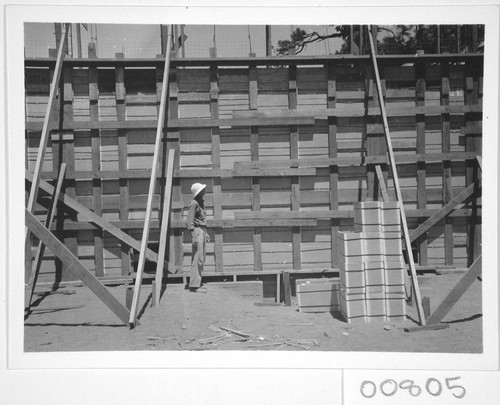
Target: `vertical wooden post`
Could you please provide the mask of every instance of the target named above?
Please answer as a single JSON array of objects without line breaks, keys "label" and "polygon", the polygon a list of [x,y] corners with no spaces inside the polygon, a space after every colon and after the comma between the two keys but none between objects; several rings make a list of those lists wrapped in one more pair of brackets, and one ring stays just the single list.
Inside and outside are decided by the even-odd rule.
[{"label": "vertical wooden post", "polygon": [[[447,217],[443,219],[444,225],[444,241],[445,265],[453,265],[453,227],[451,218]],[[452,161],[446,160],[443,163],[443,206],[447,204],[453,197],[452,192],[452,185],[451,162]],[[450,124],[450,113],[443,113],[441,117],[442,127],[442,153],[448,153],[451,151]],[[443,62],[442,65],[441,105],[448,106],[449,104],[450,84],[449,79],[449,66],[447,62]]]},{"label": "vertical wooden post", "polygon": [[[167,101],[167,94],[168,78],[170,67],[170,54],[168,54],[165,61],[164,74],[162,88],[162,96],[159,113],[152,167],[146,211],[145,220],[145,225],[142,238],[140,255],[138,265],[133,299],[130,313],[129,322],[130,326],[134,327],[136,323],[137,310],[139,302],[140,292],[142,284],[142,278],[145,264],[147,244],[148,243],[153,200],[155,191],[159,156],[163,135],[163,130],[165,119],[165,113]],[[171,48],[171,27],[169,27],[169,39],[167,42],[167,49]]]},{"label": "vertical wooden post", "polygon": [[[74,177],[75,165],[75,150],[74,131],[63,132],[61,127],[60,132],[62,135],[62,161],[66,163],[67,167],[67,175],[68,179],[65,183],[65,194],[72,198],[76,197],[76,186]],[[63,87],[62,98],[63,102],[62,115],[63,119],[72,121],[74,117],[73,108],[73,104],[74,96],[72,84],[72,77],[73,71],[72,67],[66,66],[63,69]],[[65,244],[72,254],[78,257],[77,231],[67,231],[63,229],[61,231]],[[62,267],[61,280],[68,280],[74,277],[71,272],[67,271],[63,262]],[[67,218],[63,218],[60,222],[60,226],[64,227],[64,221],[70,220],[76,223],[78,219],[76,213],[70,212]],[[63,120],[59,120],[61,125]]]},{"label": "vertical wooden post", "polygon": [[[426,209],[427,203],[426,170],[426,166],[425,161],[419,161],[417,164],[417,209]],[[425,64],[421,62],[416,64],[416,106],[425,106],[425,94],[426,90],[425,71]],[[426,154],[425,127],[425,114],[417,114],[416,118],[417,124],[417,140],[416,153],[420,155]],[[419,259],[419,263],[424,266],[428,264],[428,250],[427,233],[425,233],[418,239]]]},{"label": "vertical wooden post", "polygon": [[[298,106],[298,102],[297,98],[298,94],[297,81],[297,65],[289,65],[289,90],[288,94],[289,108],[291,110],[296,110]],[[296,269],[301,269],[301,231],[299,226],[292,226],[292,246],[293,268]],[[300,211],[300,180],[299,176],[292,176],[291,181],[291,207],[293,211]],[[290,159],[295,160],[299,158],[299,138],[298,127],[295,125],[290,127]]]},{"label": "vertical wooden post", "polygon": [[[174,262],[176,268],[182,269],[183,265],[183,230],[179,228],[175,228],[170,232],[169,251],[169,262]],[[170,73],[169,82],[169,119],[178,119],[178,97],[177,68],[172,68]],[[175,204],[172,210],[171,218],[178,221],[183,219],[182,207],[183,205],[181,185],[181,179],[173,177],[172,190],[172,204]],[[175,149],[174,167],[174,171],[180,168],[180,131],[176,129],[167,128],[168,137],[167,141],[168,149]]]},{"label": "vertical wooden post", "polygon": [[[481,253],[481,225],[478,216],[478,208],[481,204],[481,199],[477,197],[479,194],[476,188],[475,193],[476,198],[472,199],[472,214],[470,221],[468,236],[468,265],[472,265],[472,263]],[[482,94],[479,84],[479,70],[477,66],[470,62],[465,65],[465,105],[475,105],[480,104],[480,97]],[[477,121],[478,119],[477,113],[465,113],[465,146],[466,152],[478,152],[482,150],[482,144],[481,131]],[[472,184],[479,176],[477,163],[475,159],[468,159],[466,162],[466,186]]]},{"label": "vertical wooden post", "polygon": [[[211,116],[214,120],[219,118],[219,103],[218,99],[219,95],[218,76],[218,68],[215,64],[210,66],[210,104]],[[218,177],[213,177],[213,207],[214,219],[219,222],[222,218],[222,194],[221,179],[219,175]],[[222,227],[216,227],[214,230],[215,268],[218,273],[223,271],[223,232]],[[212,166],[214,170],[220,169],[220,129],[218,128],[212,128]]]},{"label": "vertical wooden post", "polygon": [[167,163],[166,181],[165,186],[164,200],[162,210],[162,217],[160,229],[160,238],[156,271],[155,283],[155,287],[153,287],[154,293],[154,305],[158,306],[161,296],[161,291],[163,282],[164,266],[164,262],[166,247],[166,243],[168,235],[168,229],[170,214],[170,209],[172,193],[172,181],[175,153],[175,149],[170,149],[168,154]]},{"label": "vertical wooden post", "polygon": [[376,82],[377,86],[377,90],[380,106],[389,157],[397,199],[399,207],[403,231],[404,238],[406,246],[407,254],[412,279],[413,291],[417,305],[417,310],[420,324],[425,326],[426,322],[423,311],[415,266],[412,252],[411,245],[404,208],[394,156],[385,107],[382,88],[379,75],[378,66],[375,53],[373,39],[371,33],[369,35],[371,55]]},{"label": "vertical wooden post", "polygon": [[266,46],[266,55],[267,57],[272,56],[272,46],[271,31],[271,27],[270,25],[266,25],[265,28]]},{"label": "vertical wooden post", "polygon": [[[126,120],[126,106],[125,99],[126,91],[124,77],[124,64],[118,63],[115,69],[115,94],[117,114],[117,121],[122,122]],[[118,165],[120,173],[126,173],[128,169],[127,130],[123,129],[118,129]],[[119,178],[119,192],[120,196],[119,209],[119,217],[120,221],[125,221],[129,219],[129,202],[128,179],[124,178]],[[131,270],[130,261],[130,248],[127,244],[122,242],[120,255],[121,261],[121,275],[128,276]],[[115,55],[118,60],[125,58],[123,53],[116,53]]]},{"label": "vertical wooden post", "polygon": [[[329,182],[330,202],[330,210],[334,211],[339,209],[339,171],[337,165],[331,165],[330,168]],[[331,65],[327,65],[327,108],[336,108],[336,75],[335,66]],[[337,131],[337,117],[328,117],[328,138],[329,158],[335,158],[338,156]],[[338,240],[337,236],[339,229],[339,223],[338,219],[331,219],[330,223],[331,227],[331,263],[334,268],[338,267],[339,262],[338,251]]]},{"label": "vertical wooden post", "polygon": [[[91,139],[92,171],[93,172],[92,187],[93,192],[92,197],[92,210],[98,215],[102,215],[102,183],[99,175],[101,167],[100,164],[100,146],[101,148],[100,131],[97,129],[91,129],[90,133]],[[90,113],[90,120],[93,122],[99,122],[99,107],[98,103],[99,99],[98,76],[97,67],[94,65],[89,67],[89,91]],[[94,247],[95,269],[95,275],[99,277],[104,275],[104,251],[103,234],[101,229],[95,229],[94,234]],[[88,53],[89,58],[96,58],[95,48],[89,48]]]},{"label": "vertical wooden post", "polygon": [[[379,117],[371,117],[366,113],[365,131],[366,137],[366,156],[379,156],[386,155],[386,148],[384,136],[378,129],[376,131],[372,130],[379,127],[370,124],[376,123],[380,123]],[[372,69],[368,64],[365,69],[366,80],[365,81],[365,109],[367,113],[370,107],[377,107],[380,103],[376,96],[375,98],[376,87],[372,75]],[[374,163],[366,165],[367,177],[367,199],[373,201],[379,201],[379,182]],[[385,83],[385,79],[380,78],[383,97],[385,97],[386,92]],[[381,164],[380,168],[382,171],[384,180],[387,176],[387,169],[385,164]]]}]

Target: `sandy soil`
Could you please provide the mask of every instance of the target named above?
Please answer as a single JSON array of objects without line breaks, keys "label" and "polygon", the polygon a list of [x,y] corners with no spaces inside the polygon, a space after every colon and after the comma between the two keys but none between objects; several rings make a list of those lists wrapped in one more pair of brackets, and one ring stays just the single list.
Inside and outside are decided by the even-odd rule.
[{"label": "sandy soil", "polygon": [[[379,351],[402,352],[481,353],[482,349],[482,335],[481,282],[476,280],[443,320],[450,326],[446,329],[411,333],[404,332],[403,328],[415,326],[416,311],[414,307],[407,306],[409,319],[403,322],[394,323],[349,324],[340,318],[329,313],[312,314],[299,312],[295,302],[291,306],[257,306],[252,298],[241,296],[238,292],[208,284],[208,294],[192,294],[179,284],[168,285],[158,308],[149,306],[151,286],[145,286],[141,292],[141,304],[140,325],[132,330],[120,323],[116,316],[85,287],[68,286],[58,290],[62,293],[36,297],[34,311],[25,322],[25,352],[152,350],[308,350],[331,351]],[[427,277],[420,282],[422,296],[430,296],[431,312],[455,285],[463,274],[446,274]],[[107,287],[121,302],[125,302],[125,286]],[[217,329],[218,325],[243,332],[249,336],[239,336]],[[46,311],[42,308],[73,307],[73,309]]]}]

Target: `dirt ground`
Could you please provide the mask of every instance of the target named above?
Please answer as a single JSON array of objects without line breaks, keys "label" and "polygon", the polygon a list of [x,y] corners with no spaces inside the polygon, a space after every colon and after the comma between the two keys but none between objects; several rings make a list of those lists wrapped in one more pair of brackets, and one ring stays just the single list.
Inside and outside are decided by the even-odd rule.
[{"label": "dirt ground", "polygon": [[[448,353],[482,353],[482,331],[481,282],[476,280],[443,321],[449,325],[447,329],[407,333],[402,328],[416,326],[416,307],[407,306],[408,319],[403,322],[359,324],[348,324],[337,315],[328,313],[300,313],[294,299],[291,306],[255,306],[255,299],[226,288],[207,284],[208,294],[192,294],[180,284],[168,284],[159,307],[150,307],[151,286],[144,286],[141,295],[140,325],[131,330],[122,324],[115,315],[84,286],[67,285],[59,289],[60,293],[35,297],[34,310],[25,322],[25,352],[89,351],[170,350],[292,350],[343,351],[433,352]],[[430,297],[431,313],[464,274],[427,275],[420,280],[421,295]],[[125,302],[125,285],[107,287],[121,302]],[[243,332],[242,336],[217,328],[222,327]],[[42,310],[57,307],[73,307],[72,309]]]}]

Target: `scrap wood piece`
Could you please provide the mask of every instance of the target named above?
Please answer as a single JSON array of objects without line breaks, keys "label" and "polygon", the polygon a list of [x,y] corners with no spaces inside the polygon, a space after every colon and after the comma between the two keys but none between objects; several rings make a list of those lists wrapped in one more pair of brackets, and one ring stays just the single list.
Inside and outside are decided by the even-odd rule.
[{"label": "scrap wood piece", "polygon": [[[110,223],[74,199],[68,196],[64,193],[60,192],[59,200],[69,208],[81,215],[90,222],[106,231],[135,250],[140,252],[140,242],[135,239],[114,225]],[[54,187],[44,180],[40,180],[39,188],[50,195],[54,195]],[[153,251],[147,248],[146,257],[152,261],[157,262],[159,256]],[[25,179],[29,182],[33,182],[33,174],[26,170],[25,173]],[[164,266],[168,266],[167,261]]]},{"label": "scrap wood piece", "polygon": [[162,212],[162,221],[160,227],[160,237],[158,255],[159,260],[157,262],[155,281],[156,283],[155,305],[159,307],[164,269],[164,264],[161,262],[164,261],[167,242],[169,220],[170,216],[170,211],[172,192],[172,183],[175,154],[175,150],[170,148],[168,156],[167,165],[166,181],[164,195],[164,200]]},{"label": "scrap wood piece", "polygon": [[445,217],[450,213],[455,210],[456,206],[462,203],[468,198],[474,194],[477,189],[481,187],[481,178],[479,178],[472,183],[458,194],[446,204],[442,208],[436,212],[414,230],[410,234],[410,239],[412,242],[430,229],[434,225]]},{"label": "scrap wood piece", "polygon": [[[37,198],[39,184],[41,177],[42,167],[49,136],[49,125],[51,121],[51,113],[54,107],[56,96],[61,75],[64,56],[64,52],[63,52],[69,28],[69,24],[67,22],[64,26],[64,30],[59,44],[55,68],[50,88],[49,97],[46,109],[40,141],[38,149],[37,159],[35,164],[33,181],[28,200],[27,209],[31,214],[34,210]],[[27,227],[26,232],[26,238],[29,238],[29,232]]]},{"label": "scrap wood piece", "polygon": [[40,291],[34,292],[34,296],[35,295],[43,297],[50,295],[71,295],[76,294],[76,291],[74,290],[65,290],[61,291],[57,290],[52,290],[48,291]]},{"label": "scrap wood piece", "polygon": [[[159,110],[158,122],[153,159],[145,217],[143,234],[141,244],[139,261],[137,266],[136,275],[136,279],[133,298],[131,306],[129,322],[130,327],[135,327],[142,281],[146,258],[147,243],[148,244],[153,202],[156,185],[159,156],[161,149],[163,133],[165,121],[165,114],[167,101],[168,83],[170,64],[170,52],[167,52],[165,58],[161,95]],[[168,35],[166,49],[170,50],[172,42],[172,26],[168,25]]]},{"label": "scrap wood piece", "polygon": [[403,331],[411,333],[414,332],[419,332],[433,330],[439,330],[448,328],[450,326],[447,324],[437,323],[435,324],[429,324],[422,326],[409,327],[405,327]]},{"label": "scrap wood piece", "polygon": [[48,312],[53,311],[53,312],[66,310],[79,309],[85,307],[85,303],[80,305],[64,307],[58,307],[38,308],[30,308],[29,311],[32,312]]},{"label": "scrap wood piece", "polygon": [[49,230],[45,228],[43,224],[36,219],[34,215],[25,208],[25,220],[28,227],[52,252],[56,256],[66,265],[67,270],[80,279],[116,316],[126,325],[129,317],[129,312],[93,274],[73,255],[69,249],[52,234]]},{"label": "scrap wood piece", "polygon": [[[25,311],[29,310],[32,300],[41,265],[45,249],[45,244],[40,240],[38,245],[37,252],[34,263],[32,267],[25,294]],[[62,163],[59,172],[56,187],[46,216],[45,227],[49,230],[54,220],[58,202],[66,170],[66,163]]]},{"label": "scrap wood piece", "polygon": [[370,45],[370,52],[372,61],[378,96],[380,112],[382,116],[384,132],[386,140],[387,148],[394,186],[396,193],[396,199],[398,203],[400,213],[404,239],[407,247],[406,251],[411,274],[412,285],[415,296],[415,300],[417,304],[417,311],[420,324],[425,326],[426,322],[421,301],[421,300],[416,270],[411,248],[411,243],[408,228],[399,181],[389,128],[385,106],[385,102],[379,73],[374,42],[370,29],[368,33]]},{"label": "scrap wood piece", "polygon": [[252,338],[253,336],[241,331],[229,328],[223,327],[224,326],[219,326],[219,328],[223,330],[234,334],[245,338]]},{"label": "scrap wood piece", "polygon": [[459,281],[454,288],[453,288],[427,320],[428,324],[435,324],[441,322],[443,319],[471,285],[475,280],[477,278],[481,276],[482,270],[482,256],[480,255],[474,262],[468,270]]},{"label": "scrap wood piece", "polygon": [[381,190],[383,201],[389,201],[389,197],[387,189],[381,167],[380,165],[375,165],[376,174],[378,179],[379,186]]}]

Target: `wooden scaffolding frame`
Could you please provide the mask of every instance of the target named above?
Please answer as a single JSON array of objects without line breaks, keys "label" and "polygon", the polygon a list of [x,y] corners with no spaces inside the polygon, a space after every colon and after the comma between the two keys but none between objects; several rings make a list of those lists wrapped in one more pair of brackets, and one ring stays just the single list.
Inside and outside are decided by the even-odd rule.
[{"label": "wooden scaffolding frame", "polygon": [[[181,180],[198,176],[200,172],[179,166],[180,131],[192,129],[209,129],[212,137],[213,168],[205,173],[214,183],[214,220],[208,224],[215,232],[216,270],[212,275],[223,275],[223,227],[254,227],[253,241],[255,270],[264,275],[261,245],[263,228],[273,226],[291,226],[293,265],[299,272],[305,267],[301,253],[301,226],[316,226],[319,220],[330,220],[332,236],[340,223],[350,217],[351,212],[339,210],[338,181],[338,166],[370,165],[369,189],[379,186],[383,200],[390,198],[386,187],[388,162],[396,175],[396,164],[418,164],[425,168],[425,163],[462,160],[469,162],[476,157],[476,148],[468,147],[465,152],[451,152],[446,144],[443,126],[443,153],[426,153],[417,139],[417,155],[382,156],[377,147],[367,150],[367,156],[355,157],[338,157],[336,143],[337,119],[371,117],[386,117],[416,115],[418,124],[422,116],[430,115],[446,117],[452,114],[464,114],[468,133],[477,134],[471,114],[481,113],[480,105],[469,97],[464,105],[450,105],[443,101],[440,106],[426,106],[421,102],[422,92],[418,86],[416,93],[420,101],[416,107],[384,106],[379,77],[376,83],[380,102],[350,109],[336,108],[336,64],[348,63],[344,61],[331,64],[330,59],[305,61],[305,64],[324,63],[327,76],[327,109],[303,111],[296,107],[300,84],[298,64],[304,60],[268,58],[264,59],[249,59],[249,111],[233,111],[232,118],[220,118],[218,112],[220,87],[218,66],[240,66],[242,62],[223,59],[188,62],[188,65],[209,67],[209,87],[210,119],[179,118],[175,110],[179,107],[178,100],[186,100],[177,83],[178,61],[174,61],[174,76],[170,82],[164,77],[170,69],[163,69],[163,83],[159,85],[163,60],[145,62],[157,68],[156,96],[159,102],[158,119],[125,120],[125,103],[117,103],[125,98],[123,83],[124,62],[116,66],[116,93],[118,122],[101,120],[95,111],[98,101],[99,84],[97,77],[99,63],[109,66],[114,61],[65,61],[54,72],[63,68],[66,94],[67,80],[71,80],[71,69],[82,64],[89,67],[89,83],[91,104],[89,121],[76,121],[72,114],[65,115],[59,126],[60,131],[91,130],[92,146],[92,172],[76,171],[68,165],[68,180],[93,179],[93,199],[100,199],[101,179],[120,179],[120,199],[129,179],[150,178],[150,184],[142,242],[138,241],[126,232],[142,228],[141,220],[133,224],[120,209],[120,221],[105,221],[99,209],[101,202],[92,205],[92,210],[77,202],[74,193],[62,192],[37,176],[26,172],[27,185],[39,183],[30,190],[40,189],[52,196],[52,200],[63,202],[65,210],[70,209],[88,223],[72,224],[70,229],[85,230],[97,226],[99,231],[93,240],[104,239],[102,231],[110,233],[122,244],[122,260],[124,249],[139,251],[138,269],[135,281],[135,302],[129,317],[129,326],[135,326],[138,301],[146,260],[156,262],[155,300],[158,304],[165,269],[171,272],[182,267],[182,253],[168,256],[171,263],[164,260],[167,247],[167,230],[171,228],[170,249],[182,249],[182,229],[184,225],[179,207],[182,202]],[[118,130],[120,147],[127,146],[124,135],[128,129],[153,129],[157,131],[155,154],[159,151],[158,136],[168,129],[168,134],[161,140],[168,145],[168,153],[164,191],[159,203],[162,212],[158,255],[148,247],[152,208],[151,185],[158,182],[156,174],[159,158],[153,164],[153,170],[139,169],[132,173],[120,173],[128,168],[120,152],[120,170],[106,171],[98,167],[99,130]],[[257,69],[260,64],[268,66],[281,63],[289,64],[288,91],[289,110],[258,112],[259,79]],[[400,201],[401,214],[411,218],[422,218],[422,223],[408,235],[407,248],[416,240],[426,240],[425,233],[456,209],[456,205],[469,199],[481,185],[479,179],[466,183],[466,188],[453,198],[449,181],[444,186],[449,197],[441,209],[425,214],[425,202],[419,198],[418,209],[404,212]],[[222,169],[220,161],[221,126],[249,126],[251,161],[235,161],[233,169]],[[301,176],[314,176],[320,168],[330,168],[330,211],[301,210]],[[225,177],[251,177],[252,212],[235,212],[234,219],[222,218],[223,198],[221,179]],[[261,211],[259,176],[286,176],[291,178],[291,210],[286,212]],[[265,161],[259,158],[259,127],[284,126],[290,130],[290,160]],[[328,158],[298,157],[300,125],[313,126],[317,119],[328,120]],[[26,131],[42,131],[42,138],[48,138],[45,120],[43,126],[35,122],[27,122]],[[466,75],[468,92],[476,91],[475,78],[470,71]],[[336,265],[336,243],[332,237],[331,247],[332,267]],[[418,169],[419,178],[418,193],[422,194],[422,169]],[[277,298],[279,302],[280,289],[279,280],[280,270],[277,274]],[[131,60],[131,66],[142,66],[143,61]],[[372,86],[363,90],[369,99]],[[169,225],[169,212],[172,205],[174,212]],[[99,275],[96,268],[96,276],[104,276],[102,262]],[[413,278],[416,263],[410,263]],[[453,231],[450,219],[445,226]],[[168,127],[165,118],[169,106]],[[453,246],[447,243],[447,255]],[[163,105],[169,86],[170,92]],[[417,65],[424,62],[418,57]],[[447,87],[443,83],[443,95]]]}]

